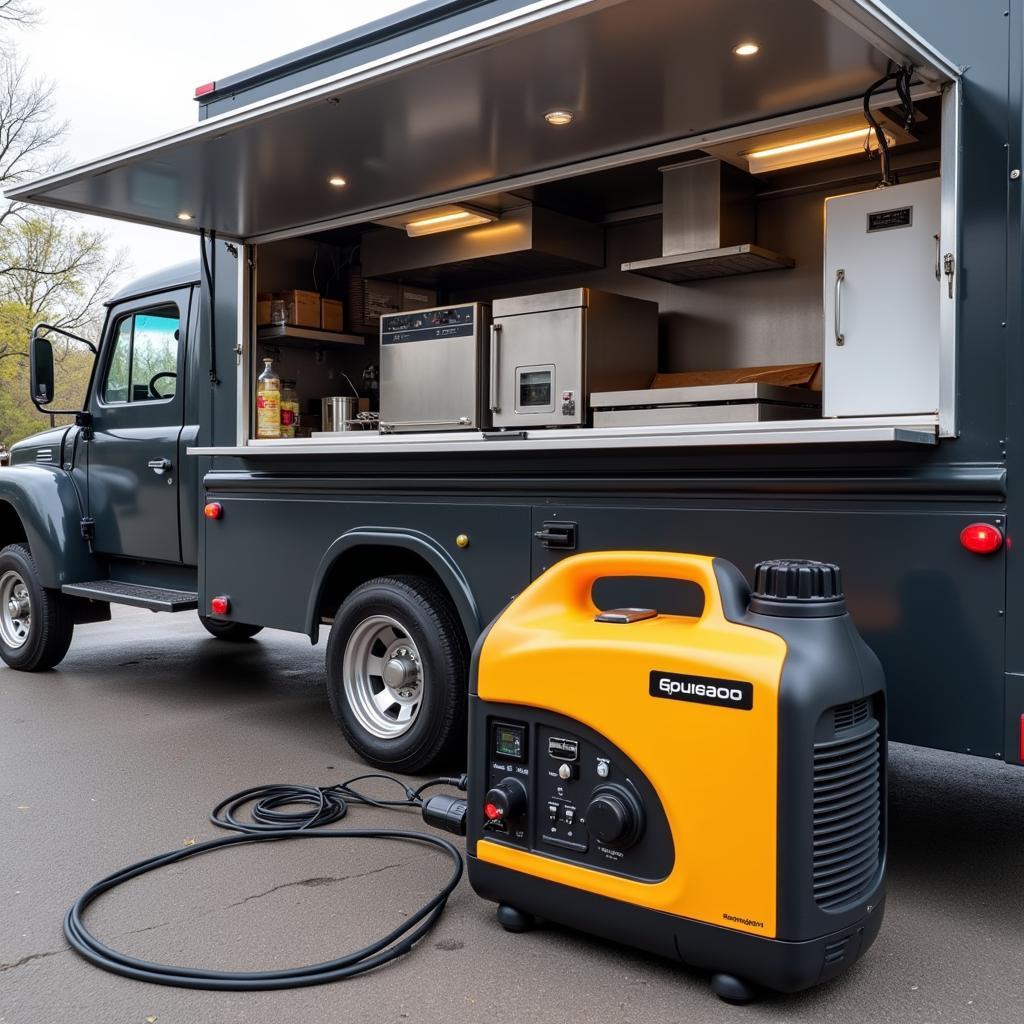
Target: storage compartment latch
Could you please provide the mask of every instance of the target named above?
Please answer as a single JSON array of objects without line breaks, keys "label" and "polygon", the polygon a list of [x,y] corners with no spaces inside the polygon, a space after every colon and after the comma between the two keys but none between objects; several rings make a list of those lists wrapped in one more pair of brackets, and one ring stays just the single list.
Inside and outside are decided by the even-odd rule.
[{"label": "storage compartment latch", "polygon": [[947,279],[948,285],[948,298],[953,299],[953,281],[955,265],[954,255],[951,253],[946,253],[943,259],[944,273]]},{"label": "storage compartment latch", "polygon": [[548,549],[575,550],[577,541],[577,524],[573,522],[548,521],[543,523],[540,530],[535,531],[534,536]]}]

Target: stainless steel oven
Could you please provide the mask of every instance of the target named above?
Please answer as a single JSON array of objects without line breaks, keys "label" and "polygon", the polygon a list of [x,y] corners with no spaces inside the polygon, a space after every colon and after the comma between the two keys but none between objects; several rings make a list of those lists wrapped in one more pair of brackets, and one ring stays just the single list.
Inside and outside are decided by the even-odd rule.
[{"label": "stainless steel oven", "polygon": [[380,322],[380,430],[386,432],[484,429],[490,425],[486,401],[488,347],[486,343],[490,317],[489,308],[481,303],[465,303],[422,310],[383,315]]},{"label": "stainless steel oven", "polygon": [[657,303],[585,288],[496,300],[492,303],[489,404],[494,428],[586,425],[588,421],[588,397],[591,392],[647,387],[657,371]]}]

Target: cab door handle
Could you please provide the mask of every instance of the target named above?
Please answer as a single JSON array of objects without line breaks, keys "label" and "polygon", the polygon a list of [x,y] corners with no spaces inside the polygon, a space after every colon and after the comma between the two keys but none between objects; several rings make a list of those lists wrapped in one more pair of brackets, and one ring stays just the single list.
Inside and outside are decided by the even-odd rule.
[{"label": "cab door handle", "polygon": [[156,474],[160,475],[171,468],[172,464],[170,460],[166,458],[160,458],[158,459],[153,459],[148,461],[148,467],[153,470]]}]

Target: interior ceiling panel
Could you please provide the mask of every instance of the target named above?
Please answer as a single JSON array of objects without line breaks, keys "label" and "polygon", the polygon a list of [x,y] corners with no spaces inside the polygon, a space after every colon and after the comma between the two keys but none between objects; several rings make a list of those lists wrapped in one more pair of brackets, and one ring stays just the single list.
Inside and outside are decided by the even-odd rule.
[{"label": "interior ceiling panel", "polygon": [[[494,41],[339,88],[334,95],[210,120],[166,140],[11,191],[16,198],[171,227],[214,229],[226,237],[253,238],[684,137],[858,96],[885,71],[887,58],[812,0],[600,0],[555,18],[518,28]],[[544,112],[565,107],[577,113],[572,125],[555,129],[544,122]],[[732,48],[750,38],[761,46],[756,57],[738,58]],[[333,189],[329,176],[343,174],[348,186]],[[194,215],[186,225],[177,218],[182,211]]]}]

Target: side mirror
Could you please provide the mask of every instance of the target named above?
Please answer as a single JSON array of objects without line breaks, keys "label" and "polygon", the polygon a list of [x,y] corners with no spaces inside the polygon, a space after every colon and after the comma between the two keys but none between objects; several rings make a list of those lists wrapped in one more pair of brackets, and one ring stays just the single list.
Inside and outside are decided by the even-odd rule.
[{"label": "side mirror", "polygon": [[33,333],[30,349],[30,398],[36,406],[45,406],[52,402],[54,397],[54,362],[52,345],[46,337],[41,337]]}]

